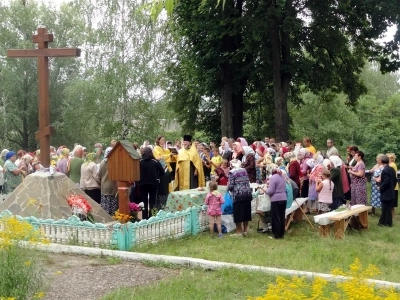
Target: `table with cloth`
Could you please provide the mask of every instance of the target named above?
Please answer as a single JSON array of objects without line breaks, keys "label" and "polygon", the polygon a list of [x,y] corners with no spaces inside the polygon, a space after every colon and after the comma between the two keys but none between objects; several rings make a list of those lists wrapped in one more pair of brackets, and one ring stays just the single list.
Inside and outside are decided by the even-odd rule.
[{"label": "table with cloth", "polygon": [[[171,192],[168,196],[165,209],[166,212],[174,212],[184,210],[192,206],[202,206],[209,190],[208,188],[204,188],[204,190],[200,192],[197,188],[193,189],[178,191]],[[227,190],[227,186],[218,186],[218,190],[223,196]]]}]

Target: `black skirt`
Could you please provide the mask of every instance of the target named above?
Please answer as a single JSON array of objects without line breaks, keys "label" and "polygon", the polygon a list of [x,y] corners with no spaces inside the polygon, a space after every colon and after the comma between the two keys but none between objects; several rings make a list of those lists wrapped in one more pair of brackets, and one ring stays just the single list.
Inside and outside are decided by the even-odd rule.
[{"label": "black skirt", "polygon": [[233,213],[234,223],[239,223],[244,222],[251,221],[251,201],[238,201],[233,203]]}]

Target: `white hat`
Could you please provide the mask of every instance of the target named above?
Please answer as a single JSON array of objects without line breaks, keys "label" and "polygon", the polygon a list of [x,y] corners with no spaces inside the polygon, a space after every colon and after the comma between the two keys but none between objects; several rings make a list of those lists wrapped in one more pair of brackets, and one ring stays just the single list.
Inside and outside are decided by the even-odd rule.
[{"label": "white hat", "polygon": [[236,159],[234,159],[230,161],[230,164],[232,168],[241,168],[241,161]]}]

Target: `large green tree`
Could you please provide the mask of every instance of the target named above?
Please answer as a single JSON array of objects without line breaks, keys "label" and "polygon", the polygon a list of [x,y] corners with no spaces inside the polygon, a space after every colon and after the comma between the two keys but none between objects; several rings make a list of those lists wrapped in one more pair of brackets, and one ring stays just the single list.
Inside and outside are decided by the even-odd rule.
[{"label": "large green tree", "polygon": [[[0,95],[3,117],[0,123],[2,144],[6,147],[34,150],[38,147],[33,135],[38,130],[38,88],[37,61],[33,58],[22,58],[20,59],[3,59],[0,63],[1,70],[0,75]],[[61,5],[58,10],[30,1],[24,5],[19,1],[12,1],[6,5],[0,4],[0,13],[2,17],[0,21],[0,47],[1,55],[5,58],[7,49],[14,48],[26,49],[36,47],[32,42],[32,36],[39,26],[44,26],[55,35],[55,42],[50,43],[50,47],[77,47],[81,41],[82,19],[76,9],[70,5]],[[62,121],[60,118],[65,88],[69,81],[79,73],[80,59],[68,59],[58,58],[50,60],[50,118],[55,127]],[[62,143],[62,138],[57,130],[52,139],[52,143]]]},{"label": "large green tree", "polygon": [[[400,43],[400,32],[398,31],[393,40],[383,46],[376,41],[390,25],[399,24],[399,6],[397,0],[338,0],[317,1],[311,0],[304,1],[292,0],[249,0],[242,3],[245,8],[243,15],[253,19],[242,29],[253,34],[252,40],[259,41],[252,56],[253,61],[262,62],[265,67],[269,69],[269,76],[258,75],[271,85],[274,106],[275,134],[280,141],[289,138],[289,119],[287,105],[289,99],[299,100],[300,88],[317,93],[323,93],[327,91],[342,92],[347,96],[346,105],[354,105],[366,89],[359,76],[366,59],[381,61],[381,71],[393,71],[399,67],[398,47]],[[200,39],[207,39],[208,43],[223,43],[226,35],[217,35],[213,32],[220,27],[209,27],[206,33],[195,36],[190,34],[185,35],[188,48]],[[175,9],[179,10],[183,6],[187,8],[186,15],[191,13],[196,16],[203,7],[198,0],[198,6],[183,5],[183,1],[167,0],[164,5],[171,14],[176,1]],[[213,9],[207,9],[208,18],[218,20],[233,27],[238,22],[234,18],[221,21]],[[238,0],[215,1],[223,4],[222,12],[235,6]],[[182,32],[191,32],[193,28],[201,25],[194,21],[187,27],[188,23],[182,23]],[[164,2],[154,0],[153,15],[157,15]],[[230,33],[231,38],[236,34]],[[203,4],[209,1],[203,0]],[[208,24],[213,25],[211,20]]]}]

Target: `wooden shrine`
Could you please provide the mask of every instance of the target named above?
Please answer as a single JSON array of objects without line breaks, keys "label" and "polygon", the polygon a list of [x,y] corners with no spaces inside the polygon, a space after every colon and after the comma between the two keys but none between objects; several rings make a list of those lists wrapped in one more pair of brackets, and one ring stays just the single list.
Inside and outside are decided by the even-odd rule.
[{"label": "wooden shrine", "polygon": [[130,142],[126,140],[118,141],[107,157],[108,161],[108,173],[109,179],[118,182],[119,213],[129,215],[129,199],[128,195],[129,189],[133,182],[140,180],[140,162],[141,156],[135,149]]}]

